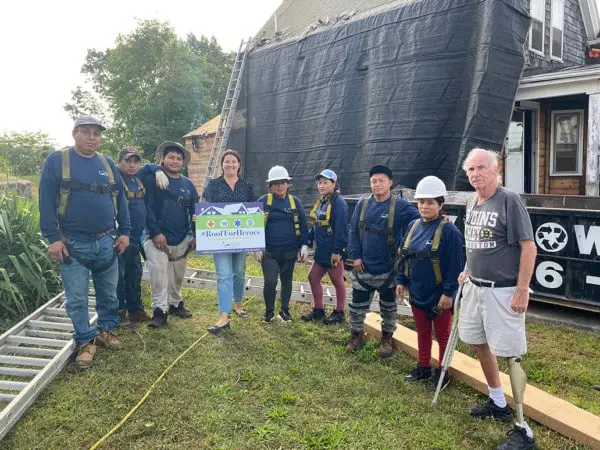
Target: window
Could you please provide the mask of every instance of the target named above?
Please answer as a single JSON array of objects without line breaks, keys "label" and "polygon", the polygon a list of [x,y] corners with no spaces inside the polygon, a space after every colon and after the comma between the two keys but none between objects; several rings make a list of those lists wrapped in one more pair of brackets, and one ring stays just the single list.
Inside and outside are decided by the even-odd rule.
[{"label": "window", "polygon": [[564,20],[564,4],[565,0],[552,0],[551,37],[551,57],[562,61],[563,57],[563,42]]},{"label": "window", "polygon": [[583,143],[583,110],[562,110],[562,111],[552,111],[551,161],[551,175],[582,175]]},{"label": "window", "polygon": [[545,0],[531,0],[531,10],[532,22],[529,39],[530,39],[530,49],[536,52],[544,54],[544,34],[545,12]]}]

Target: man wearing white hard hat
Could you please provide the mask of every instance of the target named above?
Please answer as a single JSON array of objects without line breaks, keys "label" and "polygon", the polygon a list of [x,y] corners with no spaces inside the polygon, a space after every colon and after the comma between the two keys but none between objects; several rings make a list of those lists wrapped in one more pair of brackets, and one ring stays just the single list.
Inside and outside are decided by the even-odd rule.
[{"label": "man wearing white hard hat", "polygon": [[[439,358],[440,366],[450,336],[452,315],[451,310],[453,299],[458,289],[458,277],[463,267],[462,236],[457,227],[442,217],[441,212],[447,192],[444,182],[435,176],[427,176],[417,184],[415,196],[421,218],[413,221],[404,239],[401,251],[402,261],[398,269],[396,293],[398,297],[404,297],[408,292],[418,337],[418,365],[404,380],[409,381],[429,380],[429,390],[436,390],[441,371],[439,367],[432,374],[431,365],[432,329],[434,328],[439,347]],[[443,387],[448,385],[450,379],[446,374]]]},{"label": "man wearing white hard hat", "polygon": [[277,282],[281,278],[281,305],[278,317],[284,322],[292,321],[289,309],[289,303],[291,295],[294,269],[296,260],[305,261],[308,256],[308,232],[305,212],[299,199],[289,193],[291,177],[283,166],[274,166],[269,171],[267,181],[270,192],[257,200],[264,203],[265,219],[265,230],[266,252],[258,254],[258,258],[261,263],[264,277],[264,288],[263,293],[266,309],[263,322],[267,323],[272,321],[275,316],[274,312]]}]

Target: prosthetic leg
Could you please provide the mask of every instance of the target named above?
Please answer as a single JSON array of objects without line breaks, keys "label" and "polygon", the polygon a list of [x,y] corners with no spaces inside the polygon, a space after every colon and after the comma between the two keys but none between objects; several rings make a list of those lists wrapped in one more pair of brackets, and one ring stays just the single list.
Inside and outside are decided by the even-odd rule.
[{"label": "prosthetic leg", "polygon": [[507,358],[509,366],[509,374],[513,396],[515,403],[515,413],[516,411],[517,424],[522,425],[525,423],[523,408],[523,402],[527,381],[527,377],[520,364],[521,358],[519,357],[511,357]]}]

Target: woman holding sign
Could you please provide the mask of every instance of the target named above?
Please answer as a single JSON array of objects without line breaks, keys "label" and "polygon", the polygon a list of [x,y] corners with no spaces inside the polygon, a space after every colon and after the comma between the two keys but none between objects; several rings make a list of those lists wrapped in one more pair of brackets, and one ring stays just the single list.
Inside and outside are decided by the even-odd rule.
[{"label": "woman holding sign", "polygon": [[[348,225],[347,221],[348,205],[339,192],[336,172],[327,169],[319,173],[315,178],[320,196],[314,205],[310,214],[313,224],[311,234],[316,244],[315,256],[308,277],[313,297],[313,308],[311,312],[300,317],[304,321],[321,320],[328,325],[339,324],[345,321],[344,311],[346,296],[346,287],[344,281],[344,268],[342,258],[342,253],[347,246],[348,236]],[[336,294],[336,304],[335,308],[329,317],[325,317],[323,297],[323,288],[320,281],[327,272],[335,288]]]},{"label": "woman holding sign", "polygon": [[261,263],[264,277],[264,285],[263,294],[265,301],[266,309],[263,322],[267,323],[273,321],[278,276],[281,280],[281,306],[278,317],[284,322],[292,321],[289,311],[289,302],[291,295],[294,269],[296,260],[305,261],[308,255],[308,232],[305,212],[299,199],[288,193],[291,179],[286,169],[281,166],[274,166],[269,170],[267,182],[270,192],[257,200],[264,203],[265,219],[265,234],[266,252],[258,254],[258,259]]},{"label": "woman holding sign", "polygon": [[[217,253],[213,255],[214,262],[217,274],[217,291],[220,317],[216,324],[207,330],[214,334],[218,334],[224,329],[230,328],[229,316],[233,305],[233,310],[238,317],[247,318],[249,314],[242,308],[242,300],[244,292],[246,259],[246,252],[239,252],[235,253]],[[251,202],[255,200],[251,184],[239,177],[241,162],[240,156],[236,151],[229,149],[223,153],[221,160],[222,175],[210,181],[203,195],[204,200],[211,203],[228,203]]]}]

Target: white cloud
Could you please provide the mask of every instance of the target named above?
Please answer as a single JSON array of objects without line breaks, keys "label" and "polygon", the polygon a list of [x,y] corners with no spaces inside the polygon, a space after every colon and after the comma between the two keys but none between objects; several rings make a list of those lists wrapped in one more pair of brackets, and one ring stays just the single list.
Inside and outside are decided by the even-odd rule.
[{"label": "white cloud", "polygon": [[2,65],[0,72],[0,130],[25,131],[41,130],[47,132],[61,144],[69,144],[71,140],[70,131],[72,123],[62,106],[70,99],[70,91],[84,81],[80,73],[88,48],[104,49],[112,46],[118,34],[127,34],[135,28],[137,19],[157,19],[169,22],[182,37],[191,31],[196,35],[215,36],[225,50],[237,50],[241,39],[253,36],[275,11],[281,0],[262,0],[258,2],[243,0],[196,1],[170,0],[106,0],[102,2],[78,2],[73,0],[25,1],[4,1],[0,7],[0,54]]}]

